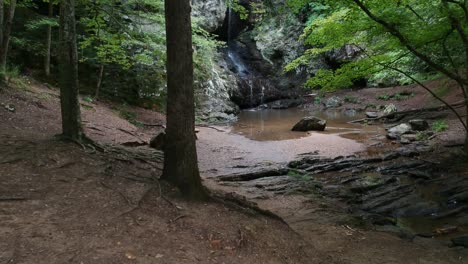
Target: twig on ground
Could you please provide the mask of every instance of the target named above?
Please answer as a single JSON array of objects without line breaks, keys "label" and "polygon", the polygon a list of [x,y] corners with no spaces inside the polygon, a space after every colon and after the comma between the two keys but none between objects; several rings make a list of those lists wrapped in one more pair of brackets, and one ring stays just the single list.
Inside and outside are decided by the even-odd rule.
[{"label": "twig on ground", "polygon": [[28,198],[22,197],[0,197],[0,202],[7,202],[20,201],[24,201],[28,200]]},{"label": "twig on ground", "polygon": [[196,127],[202,127],[209,128],[215,130],[219,132],[221,132],[225,133],[226,131],[215,127],[210,125],[206,125],[200,124],[201,125],[196,125]]}]

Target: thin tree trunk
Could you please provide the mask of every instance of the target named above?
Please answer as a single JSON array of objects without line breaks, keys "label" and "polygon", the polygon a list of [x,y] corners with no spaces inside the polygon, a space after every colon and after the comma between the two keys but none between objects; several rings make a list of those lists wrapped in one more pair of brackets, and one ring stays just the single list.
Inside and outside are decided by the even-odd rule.
[{"label": "thin tree trunk", "polygon": [[2,42],[3,43],[4,24],[4,0],[0,0],[0,46]]},{"label": "thin tree trunk", "polygon": [[[52,26],[50,25],[47,26],[46,46],[46,54],[44,64],[45,75],[46,77],[50,77],[50,69],[51,55],[52,35]],[[52,0],[50,2],[49,0],[48,13],[49,18],[52,18],[53,16],[53,4]]]},{"label": "thin tree trunk", "polygon": [[60,28],[59,67],[60,75],[59,79],[60,83],[60,93],[62,120],[62,136],[66,139],[81,142],[83,139],[83,134],[81,124],[80,106],[78,97],[79,93],[78,80],[78,57],[76,36],[75,5],[75,0],[62,0],[60,8]]},{"label": "thin tree trunk", "polygon": [[4,71],[6,68],[8,52],[10,39],[11,31],[12,29],[14,16],[16,8],[16,4],[17,0],[11,0],[10,3],[8,10],[6,23],[4,28],[2,41],[0,51],[0,69]]},{"label": "thin tree trunk", "polygon": [[167,123],[165,148],[164,167],[162,178],[176,185],[181,191],[184,196],[193,199],[203,199],[207,197],[205,190],[201,183],[198,165],[195,137],[195,122],[193,62],[192,35],[191,30],[191,11],[190,0],[165,0],[166,33],[167,39],[167,85],[168,89],[167,102]]},{"label": "thin tree trunk", "polygon": [[103,78],[104,74],[104,70],[105,68],[104,64],[101,64],[99,72],[98,79],[96,87],[95,98],[93,99],[98,100],[99,98],[101,85],[102,85]]}]

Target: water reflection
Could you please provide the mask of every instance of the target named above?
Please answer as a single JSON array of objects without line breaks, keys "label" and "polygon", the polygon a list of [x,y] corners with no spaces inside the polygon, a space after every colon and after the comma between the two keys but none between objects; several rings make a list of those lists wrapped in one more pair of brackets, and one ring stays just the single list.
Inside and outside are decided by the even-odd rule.
[{"label": "water reflection", "polygon": [[[364,117],[355,111],[340,111],[332,110],[321,112],[312,112],[302,109],[292,108],[294,109],[280,110],[267,109],[265,110],[247,110],[242,112],[239,116],[238,122],[233,127],[232,132],[242,135],[250,139],[260,141],[275,141],[302,138],[303,137],[312,136],[317,133],[326,134],[336,134],[343,135],[353,133],[359,135],[372,132],[378,132],[380,128],[355,124],[350,124],[349,121],[355,120]],[[294,132],[290,129],[305,116],[315,116],[327,120],[327,129],[323,132]]]}]

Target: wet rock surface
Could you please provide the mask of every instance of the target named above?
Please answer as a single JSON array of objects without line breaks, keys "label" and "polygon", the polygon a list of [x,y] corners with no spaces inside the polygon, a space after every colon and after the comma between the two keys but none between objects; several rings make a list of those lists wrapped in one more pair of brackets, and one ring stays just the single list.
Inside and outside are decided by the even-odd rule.
[{"label": "wet rock surface", "polygon": [[310,131],[324,131],[326,127],[327,123],[327,121],[316,117],[310,116],[312,117],[306,117],[299,121],[292,129],[292,131],[305,131],[303,132]]},{"label": "wet rock surface", "polygon": [[409,123],[411,127],[412,130],[419,131],[424,131],[430,128],[428,122],[422,119],[412,119],[414,120],[410,120]]},{"label": "wet rock surface", "polygon": [[316,200],[318,195],[327,200],[345,205],[338,210],[372,229],[395,234],[401,238],[410,239],[417,237],[437,237],[454,236],[452,243],[457,246],[466,246],[467,237],[462,234],[468,231],[468,206],[464,205],[468,198],[468,179],[455,173],[447,173],[447,169],[421,157],[432,151],[432,147],[422,144],[412,144],[376,157],[351,156],[332,158],[324,158],[314,154],[302,158],[279,168],[258,168],[252,173],[228,176],[213,177],[221,183],[228,186],[246,189],[252,199],[273,199],[279,195],[301,195]]}]

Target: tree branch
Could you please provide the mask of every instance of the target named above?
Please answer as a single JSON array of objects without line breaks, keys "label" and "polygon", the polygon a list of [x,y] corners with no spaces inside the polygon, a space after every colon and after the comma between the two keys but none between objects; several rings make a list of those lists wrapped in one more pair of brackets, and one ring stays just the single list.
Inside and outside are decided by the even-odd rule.
[{"label": "tree branch", "polygon": [[[399,57],[398,59],[393,61],[388,64],[381,63],[381,62],[376,60],[368,53],[362,48],[358,47],[365,55],[377,64],[383,67],[384,68],[390,69],[404,75],[405,76],[420,86],[428,92],[435,98],[439,101],[441,102],[453,112],[461,123],[466,131],[468,132],[468,127],[466,123],[465,123],[459,113],[454,109],[452,105],[451,105],[436,94],[428,87],[418,80],[416,79],[406,72],[402,70],[390,65],[396,63],[397,61],[403,57],[403,56]],[[462,90],[465,90],[462,88],[461,86]]]},{"label": "tree branch", "polygon": [[440,65],[433,60],[428,56],[424,54],[411,44],[409,40],[393,25],[381,18],[377,16],[364,4],[362,0],[352,0],[369,18],[386,28],[388,32],[399,40],[401,44],[407,48],[410,51],[417,57],[423,61],[429,66],[435,70],[440,72],[450,78],[456,81],[460,84],[464,84],[468,85],[468,81],[463,78],[456,73],[451,71]]}]

